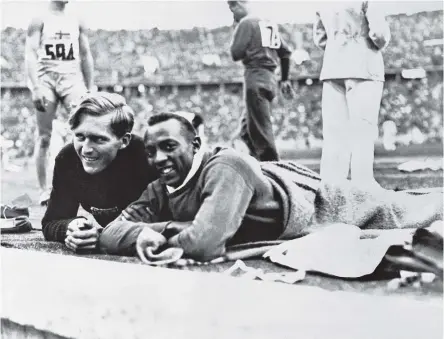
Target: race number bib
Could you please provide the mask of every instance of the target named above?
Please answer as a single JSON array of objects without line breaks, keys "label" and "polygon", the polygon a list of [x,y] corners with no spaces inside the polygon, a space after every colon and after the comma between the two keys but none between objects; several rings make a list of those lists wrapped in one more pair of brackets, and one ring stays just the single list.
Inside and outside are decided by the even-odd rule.
[{"label": "race number bib", "polygon": [[277,25],[277,24],[264,21],[259,21],[260,33],[261,33],[262,47],[267,47],[273,49],[279,49],[281,46],[281,40]]},{"label": "race number bib", "polygon": [[46,58],[48,59],[55,60],[63,60],[61,61],[70,60],[74,60],[74,54],[73,47],[72,43],[66,43],[61,42],[57,43],[48,43],[44,45]]}]

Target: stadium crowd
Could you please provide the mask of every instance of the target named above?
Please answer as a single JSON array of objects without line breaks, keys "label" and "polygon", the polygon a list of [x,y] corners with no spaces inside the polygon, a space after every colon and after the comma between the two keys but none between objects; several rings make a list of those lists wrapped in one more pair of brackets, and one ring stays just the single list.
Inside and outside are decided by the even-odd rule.
[{"label": "stadium crowd", "polygon": [[[113,32],[101,30],[90,32],[89,37],[95,64],[95,80],[97,84],[108,84],[107,89],[123,93],[136,113],[138,121],[145,119],[155,111],[180,109],[202,114],[205,119],[207,139],[210,143],[225,142],[231,138],[236,129],[243,107],[241,82],[242,65],[233,63],[229,54],[229,43],[233,28],[223,27],[212,30],[197,28],[191,30],[169,31],[151,30],[129,31],[122,30]],[[387,73],[380,113],[380,123],[390,119],[396,123],[399,133],[407,133],[415,126],[430,139],[442,139],[443,82],[442,75],[442,46],[424,43],[434,39],[442,39],[443,33],[442,23],[443,11],[417,13],[413,15],[395,15],[388,18],[392,35],[391,41],[384,53],[384,57]],[[321,85],[317,80],[322,60],[322,51],[316,48],[312,41],[312,25],[283,25],[283,35],[292,44],[294,32],[302,32],[305,49],[311,59],[291,67],[291,79],[295,80],[296,97],[288,103],[279,97],[274,103],[273,114],[275,132],[278,140],[296,140],[309,146],[312,141],[322,139],[321,106]],[[7,27],[2,33],[1,70],[2,90],[1,115],[1,137],[12,141],[18,156],[32,154],[35,123],[29,91],[25,88],[25,74],[24,51],[26,31]],[[423,68],[429,69],[427,76],[421,79],[406,79],[401,76],[402,69]],[[158,67],[153,73],[147,72],[146,58],[158,60]],[[149,83],[153,86],[138,86],[142,83]],[[177,87],[173,83],[189,84]],[[218,83],[227,83],[222,89]]]}]

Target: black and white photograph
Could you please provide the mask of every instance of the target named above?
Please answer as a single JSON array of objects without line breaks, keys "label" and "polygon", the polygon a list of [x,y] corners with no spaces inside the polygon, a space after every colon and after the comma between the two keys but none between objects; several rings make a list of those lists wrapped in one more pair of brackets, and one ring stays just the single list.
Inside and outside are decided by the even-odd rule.
[{"label": "black and white photograph", "polygon": [[195,0],[1,0],[0,5],[1,172],[0,201],[0,290],[1,338],[54,339],[130,339],[135,338],[246,339],[329,338],[342,339],[442,339],[444,334],[443,271],[444,190],[443,173],[443,1]]}]

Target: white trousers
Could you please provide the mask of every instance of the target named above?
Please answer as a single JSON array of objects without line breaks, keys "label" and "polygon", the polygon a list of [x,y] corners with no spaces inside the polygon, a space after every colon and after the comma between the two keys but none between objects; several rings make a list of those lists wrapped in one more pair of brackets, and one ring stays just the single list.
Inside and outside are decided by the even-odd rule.
[{"label": "white trousers", "polygon": [[347,179],[350,170],[352,181],[364,183],[374,183],[373,169],[374,155],[374,144],[378,136],[378,118],[384,82],[359,79],[338,79],[336,80],[325,80],[323,84],[322,103],[323,135],[323,146],[321,164],[321,178],[329,180],[338,180]]}]

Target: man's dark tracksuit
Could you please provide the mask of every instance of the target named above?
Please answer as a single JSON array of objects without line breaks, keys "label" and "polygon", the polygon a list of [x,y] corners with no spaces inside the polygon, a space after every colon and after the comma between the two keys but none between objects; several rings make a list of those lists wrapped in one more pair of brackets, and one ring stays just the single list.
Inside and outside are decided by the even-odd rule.
[{"label": "man's dark tracksuit", "polygon": [[271,118],[271,103],[276,94],[277,81],[274,73],[281,59],[288,59],[291,54],[289,47],[281,38],[277,26],[256,17],[246,16],[239,23],[235,31],[231,45],[231,53],[234,61],[242,60],[245,67],[244,80],[245,78],[244,93],[246,104],[246,111],[241,122],[241,137],[249,148],[252,155],[261,161],[273,161],[279,159],[274,139]]}]

